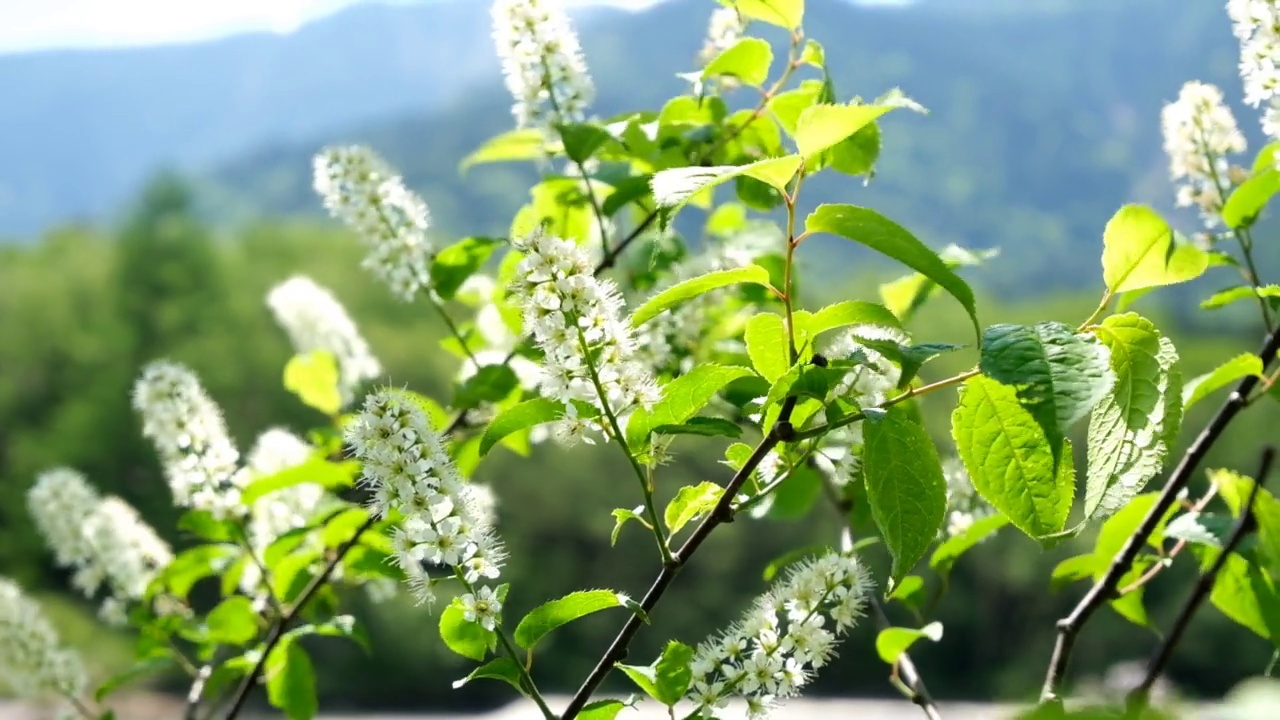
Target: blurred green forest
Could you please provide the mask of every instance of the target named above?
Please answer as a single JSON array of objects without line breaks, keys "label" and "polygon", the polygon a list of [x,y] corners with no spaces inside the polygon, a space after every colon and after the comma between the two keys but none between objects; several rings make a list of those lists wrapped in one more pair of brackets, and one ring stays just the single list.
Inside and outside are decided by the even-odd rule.
[{"label": "blurred green forest", "polygon": [[[163,355],[191,365],[223,408],[239,446],[246,450],[258,432],[276,424],[302,431],[324,420],[281,389],[281,370],[292,351],[263,303],[270,286],[298,272],[329,286],[348,308],[386,368],[385,380],[447,400],[456,363],[438,344],[443,330],[427,307],[395,302],[375,280],[357,268],[362,249],[356,239],[334,224],[301,220],[260,221],[229,230],[208,228],[198,219],[193,194],[182,182],[167,176],[152,184],[113,234],[65,226],[32,244],[0,250],[0,571],[44,593],[67,587],[26,516],[24,494],[39,470],[63,463],[84,470],[99,487],[125,497],[178,546],[169,492],[129,405],[129,389],[141,363]],[[606,586],[639,596],[657,571],[643,533],[624,533],[617,547],[610,549],[611,510],[637,502],[617,455],[608,448],[576,448],[571,456],[545,445],[526,460],[501,449],[480,465],[476,480],[492,483],[499,500],[499,529],[513,553],[504,576],[514,587],[509,602],[515,614],[583,586]],[[947,626],[945,642],[921,648],[917,660],[936,695],[945,698],[1009,698],[1038,687],[1057,619],[1080,589],[1045,593],[1055,562],[1093,547],[1085,536],[1043,553],[1038,545],[1010,531],[965,557],[954,573],[938,616]],[[376,606],[353,594],[358,615],[368,619],[373,655],[336,641],[314,646],[326,707],[417,708],[494,703],[494,694],[482,688],[449,689],[465,670],[435,639],[433,615],[403,599]],[[786,548],[835,541],[840,520],[820,501],[807,516],[738,521],[716,533],[636,642],[633,659],[646,662],[669,636],[695,643],[734,617],[765,585],[761,573]],[[1195,622],[1170,674],[1191,693],[1218,694],[1242,676],[1262,671],[1271,653],[1265,643],[1210,610]],[[1178,342],[1188,377],[1258,343],[1243,304],[1194,325],[1160,306],[1167,294],[1155,293],[1138,304]],[[569,691],[582,679],[622,619],[605,613],[560,630],[534,674],[551,691]],[[1115,661],[1145,657],[1156,637],[1109,612],[1083,635],[1076,661],[1079,675],[1099,674]],[[866,628],[844,643],[839,661],[821,674],[815,693],[892,694]],[[980,303],[983,323],[1083,319],[1097,303],[1096,290],[1001,302],[988,292]],[[1274,440],[1279,408],[1268,404],[1232,428],[1207,465],[1251,469],[1260,443]],[[678,461],[661,475],[665,493],[691,481],[727,479],[720,443],[685,439]],[[840,283],[808,283],[809,304],[837,298],[875,299],[876,283],[894,276],[862,269],[840,272]],[[938,300],[912,326],[920,339],[967,342],[966,320],[945,300]],[[1147,601],[1157,625],[1167,622],[1188,587],[1188,576],[1166,572],[1148,590]],[[109,664],[121,649],[74,615],[59,611],[72,637]],[[948,393],[937,393],[924,406],[940,447],[947,448]],[[803,247],[799,263],[811,271],[832,261],[819,245]],[[927,368],[935,378],[973,361],[960,352]],[[1185,426],[1184,444],[1212,411],[1213,402],[1195,408]],[[1225,276],[1193,284],[1190,294],[1207,295]],[[887,559],[875,548],[867,552],[883,579]],[[1088,239],[1088,257],[1096,259],[1101,239]],[[77,600],[67,601],[86,615],[93,609]]]}]

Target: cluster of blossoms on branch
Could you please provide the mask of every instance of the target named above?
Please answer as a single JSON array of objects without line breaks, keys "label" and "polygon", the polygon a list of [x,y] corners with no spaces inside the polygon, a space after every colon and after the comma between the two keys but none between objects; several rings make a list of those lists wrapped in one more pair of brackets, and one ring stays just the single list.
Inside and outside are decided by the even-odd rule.
[{"label": "cluster of blossoms on branch", "polygon": [[1170,176],[1176,187],[1176,202],[1179,207],[1198,207],[1202,217],[1209,227],[1216,225],[1221,212],[1225,194],[1233,183],[1238,182],[1243,171],[1230,165],[1229,155],[1246,151],[1246,142],[1231,111],[1225,104],[1221,90],[1210,84],[1192,81],[1183,86],[1176,101],[1163,107],[1161,118],[1164,149],[1169,159]]},{"label": "cluster of blossoms on branch", "polygon": [[381,366],[345,309],[330,291],[304,276],[295,276],[271,288],[267,298],[267,304],[280,326],[285,330],[297,352],[325,351],[332,354],[336,360],[340,376],[339,388],[344,406],[352,401],[356,390],[364,382],[375,378],[383,372]]},{"label": "cluster of blossoms on branch", "polygon": [[37,602],[25,594],[20,586],[8,578],[0,577],[0,676],[21,697],[57,696],[73,700],[82,695],[88,683],[87,675],[79,655],[63,646],[57,632],[45,616]]},{"label": "cluster of blossoms on branch", "polygon": [[1244,87],[1244,102],[1252,107],[1266,106],[1262,118],[1263,131],[1270,137],[1280,138],[1280,106],[1276,103],[1280,94],[1280,7],[1275,0],[1227,0],[1227,11],[1232,22],[1234,34],[1240,42],[1240,57],[1239,68]]},{"label": "cluster of blossoms on branch", "polygon": [[754,602],[742,618],[718,636],[699,644],[691,666],[692,674],[689,696],[703,717],[719,717],[731,698],[744,697],[750,718],[763,718],[782,700],[796,696],[818,670],[834,656],[837,640],[855,625],[862,616],[873,585],[867,571],[854,555],[833,552],[792,566],[784,580]]},{"label": "cluster of blossoms on branch", "polygon": [[588,71],[578,38],[562,5],[559,0],[497,0],[492,4],[493,38],[501,62],[507,88],[514,98],[513,113],[518,127],[550,129],[553,124],[581,122],[596,93]]}]

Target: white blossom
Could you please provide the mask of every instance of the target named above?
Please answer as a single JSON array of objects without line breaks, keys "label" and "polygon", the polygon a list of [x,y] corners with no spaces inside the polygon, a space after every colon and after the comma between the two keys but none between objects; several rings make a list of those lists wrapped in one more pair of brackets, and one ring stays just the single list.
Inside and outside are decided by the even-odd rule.
[{"label": "white blossom", "polygon": [[8,578],[0,577],[0,675],[18,696],[32,698],[50,695],[58,695],[68,698],[78,698],[86,688],[87,678],[82,661],[76,653],[63,647],[56,631],[36,602],[24,593],[21,587]]},{"label": "white blossom", "polygon": [[429,270],[432,248],[427,233],[430,223],[430,213],[424,201],[405,186],[403,180],[389,164],[366,146],[331,146],[323,149],[314,159],[314,188],[321,195],[330,214],[350,227],[371,249],[361,264],[388,285],[394,295],[407,301],[429,286]]},{"label": "white blossom", "polygon": [[596,278],[588,254],[574,242],[539,232],[513,243],[524,255],[518,267],[511,297],[522,308],[524,332],[532,337],[545,354],[540,390],[544,396],[564,402],[566,417],[557,433],[558,439],[571,442],[584,431],[601,425],[580,420],[574,401],[585,402],[600,411],[620,416],[637,407],[651,407],[660,397],[660,391],[648,367],[635,359],[637,344],[628,322],[622,317],[623,301],[614,282]]},{"label": "white blossom", "polygon": [[704,66],[722,52],[737,43],[744,35],[748,23],[734,7],[718,7],[712,11],[708,25],[707,36],[699,56],[699,61]]},{"label": "white blossom", "polygon": [[1240,60],[1239,67],[1244,86],[1245,102],[1253,107],[1272,102],[1280,91],[1280,7],[1275,0],[1227,0],[1227,10],[1233,25],[1233,30],[1240,43]]},{"label": "white blossom", "polygon": [[[304,526],[319,506],[324,496],[324,489],[316,483],[301,483],[276,490],[255,499],[249,511],[247,533],[251,549],[260,557],[270,544],[289,531]],[[291,432],[282,428],[270,428],[261,434],[248,454],[246,466],[243,471],[246,485],[256,480],[274,475],[305,463],[313,453],[313,447]],[[248,563],[241,577],[241,588],[247,592],[255,592],[262,582],[261,571],[256,563]]]},{"label": "white blossom", "polygon": [[37,528],[54,554],[58,565],[65,567],[72,567],[90,557],[92,547],[83,530],[83,523],[101,501],[101,496],[80,473],[68,468],[56,468],[40,473],[27,495],[28,510]]},{"label": "white blossom", "polygon": [[94,574],[100,569],[110,594],[103,602],[100,614],[108,622],[115,625],[125,625],[127,605],[140,601],[157,574],[173,560],[172,550],[141,517],[133,507],[118,497],[108,497],[102,501],[84,521],[84,534],[93,547],[93,558],[76,574],[76,584],[81,585],[88,596],[87,586],[95,582],[98,577],[82,577],[82,573]]},{"label": "white blossom", "polygon": [[945,537],[953,537],[966,531],[974,522],[994,514],[995,509],[977,493],[967,471],[958,457],[951,457],[943,461],[942,465],[944,477],[946,481],[947,501],[947,511],[946,524],[942,532]]},{"label": "white blossom", "polygon": [[344,405],[351,402],[357,387],[363,382],[377,377],[383,370],[345,309],[330,291],[304,276],[295,276],[272,288],[267,297],[267,304],[280,325],[287,333],[296,352],[303,353],[322,351],[331,353],[336,360],[340,374],[339,388]]},{"label": "white blossom", "polygon": [[1223,194],[1230,186],[1229,155],[1246,151],[1246,141],[1228,107],[1224,104],[1222,91],[1212,85],[1192,80],[1183,86],[1176,101],[1165,105],[1161,114],[1164,149],[1169,158],[1170,176],[1176,187],[1177,206],[1197,206],[1209,227],[1216,224],[1224,201]]},{"label": "white blossom", "polygon": [[506,553],[488,521],[489,516],[478,491],[469,490],[446,451],[445,442],[431,425],[423,409],[409,396],[398,390],[385,390],[368,395],[361,413],[347,427],[346,438],[363,464],[363,481],[373,492],[371,511],[382,517],[394,510],[403,518],[391,539],[396,560],[408,577],[409,583],[420,603],[432,600],[432,581],[422,564],[441,565],[462,574],[470,584],[497,577]]},{"label": "white blossom", "polygon": [[502,606],[501,602],[494,591],[488,587],[481,587],[474,593],[464,594],[460,599],[465,620],[479,624],[487,630],[493,631],[500,617]]},{"label": "white blossom", "polygon": [[785,578],[753,603],[750,609],[726,631],[700,644],[691,663],[692,675],[688,697],[704,716],[722,718],[730,697],[745,698],[748,718],[763,717],[781,701],[795,696],[834,655],[834,643],[860,619],[872,585],[868,573],[854,555],[831,552],[791,567]]},{"label": "white blossom", "polygon": [[552,124],[581,122],[594,96],[595,92],[578,39],[560,0],[495,0],[491,9],[494,43],[503,68],[506,85],[514,100],[512,111],[518,127],[549,128]]},{"label": "white blossom", "polygon": [[238,453],[229,436],[219,407],[207,396],[194,372],[180,364],[160,359],[145,366],[134,387],[133,405],[143,419],[142,434],[152,441],[159,456],[176,503],[180,505],[208,511],[219,518],[243,512],[240,502],[241,474],[237,472]]}]

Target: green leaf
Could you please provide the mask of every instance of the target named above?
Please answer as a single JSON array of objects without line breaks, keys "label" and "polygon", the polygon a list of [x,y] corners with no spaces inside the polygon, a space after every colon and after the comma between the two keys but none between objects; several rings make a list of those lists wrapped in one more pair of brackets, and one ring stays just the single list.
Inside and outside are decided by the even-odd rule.
[{"label": "green leaf", "polygon": [[242,595],[236,595],[225,599],[210,611],[206,619],[209,639],[220,644],[243,645],[254,639],[258,632],[258,615],[253,608],[251,599]]},{"label": "green leaf", "polygon": [[1110,349],[1112,368],[1116,377],[1115,387],[1098,405],[1090,419],[1088,435],[1088,465],[1086,485],[1085,516],[1092,517],[1097,513],[1110,514],[1127,503],[1161,470],[1181,417],[1180,377],[1176,370],[1177,354],[1168,340],[1162,337],[1151,322],[1134,313],[1110,316],[1093,330]]},{"label": "green leaf", "polygon": [[731,76],[737,78],[743,84],[757,88],[766,82],[773,59],[773,52],[768,42],[762,39],[746,36],[721,52],[706,65],[700,77],[705,81],[720,76]]},{"label": "green leaf", "polygon": [[480,367],[477,372],[456,388],[456,404],[462,407],[473,407],[483,403],[492,403],[499,402],[509,397],[519,386],[519,379],[513,370],[506,364],[494,364]]},{"label": "green leaf", "polygon": [[614,720],[619,712],[623,709],[630,706],[621,701],[614,699],[606,699],[587,704],[577,716],[580,720]]},{"label": "green leaf", "polygon": [[[959,454],[978,493],[1030,537],[1041,537],[1059,532],[1064,528],[1074,493],[1074,478],[1056,470],[1054,447],[1035,417],[1018,400],[1015,388],[986,377],[978,376],[967,381],[961,390],[959,403],[952,416],[952,431]],[[1061,453],[1063,469],[1070,454],[1065,448]]]},{"label": "green leaf", "polygon": [[1217,309],[1246,298],[1259,297],[1271,299],[1280,298],[1280,285],[1266,285],[1255,288],[1251,286],[1240,286],[1219,292],[1204,300],[1199,306],[1203,309]]},{"label": "green leaf", "polygon": [[[1211,602],[1227,617],[1265,639],[1271,642],[1273,646],[1280,647],[1280,592],[1271,576],[1261,568],[1233,552],[1228,557],[1216,578],[1210,597]],[[1212,551],[1205,559],[1216,557],[1218,551]]]},{"label": "green leaf", "polygon": [[857,242],[904,264],[931,279],[953,296],[964,307],[972,321],[975,333],[980,336],[980,331],[973,294],[969,286],[946,265],[941,258],[905,229],[872,210],[855,206],[826,204],[818,207],[806,220],[806,232],[826,232]]},{"label": "green leaf", "polygon": [[467,237],[440,250],[433,259],[429,270],[432,286],[444,300],[451,300],[463,283],[485,264],[502,242],[496,239],[481,237]]},{"label": "green leaf", "polygon": [[244,552],[238,546],[230,544],[204,544],[179,552],[174,558],[157,576],[148,589],[147,597],[152,598],[159,589],[167,589],[167,593],[179,599],[185,599],[196,583],[205,578],[219,574],[228,568]]},{"label": "green leaf", "polygon": [[623,600],[618,593],[608,590],[577,591],[558,599],[545,603],[531,611],[521,620],[514,632],[514,640],[521,648],[532,649],[540,639],[552,631],[574,620],[602,610],[623,606]]},{"label": "green leaf", "polygon": [[321,532],[321,540],[326,548],[336,548],[350,541],[369,519],[369,510],[362,507],[349,507],[335,514],[326,521]]},{"label": "green leaf", "polygon": [[666,435],[695,435],[711,437],[723,437],[738,438],[742,435],[743,427],[725,418],[713,417],[693,417],[682,423],[662,425],[653,429],[653,434]]},{"label": "green leaf", "polygon": [[897,600],[907,606],[917,610],[921,609],[925,584],[923,578],[917,575],[907,575],[893,589],[888,599]]},{"label": "green leaf", "polygon": [[594,155],[612,137],[606,129],[599,126],[587,123],[579,124],[561,124],[556,126],[563,143],[565,153],[572,160],[578,163],[584,163]]},{"label": "green leaf", "polygon": [[664,649],[660,657],[652,664],[648,666],[616,665],[620,669],[648,695],[662,704],[670,706],[680,701],[686,693],[692,679],[691,664],[694,653],[693,648],[677,641],[670,641]]},{"label": "green leaf", "polygon": [[733,380],[751,375],[747,368],[706,364],[697,366],[690,372],[675,379],[663,387],[661,399],[648,410],[641,408],[634,412],[627,424],[626,435],[629,444],[634,448],[644,445],[655,428],[667,425],[677,425],[691,418],[711,401],[721,389]]},{"label": "green leaf", "polygon": [[1175,245],[1172,228],[1153,210],[1143,205],[1130,204],[1123,207],[1108,222],[1104,231],[1104,248],[1102,257],[1103,277],[1110,292],[1117,293],[1184,282],[1200,276],[1207,269],[1208,255],[1191,244]]},{"label": "green leaf", "polygon": [[896,627],[886,628],[878,633],[876,640],[876,646],[877,652],[883,661],[891,665],[895,665],[901,657],[917,640],[926,639],[936,642],[941,640],[943,633],[942,623],[933,622],[919,629]]},{"label": "green leaf", "polygon": [[116,691],[142,678],[164,672],[176,667],[176,663],[172,655],[166,651],[164,655],[140,659],[128,668],[112,676],[100,684],[94,692],[94,700],[100,703],[107,697]]},{"label": "green leaf", "polygon": [[895,107],[862,104],[842,105],[818,104],[807,108],[799,115],[795,133],[795,140],[800,154],[808,157],[834,146],[853,135]]},{"label": "green leaf", "polygon": [[1111,369],[1108,348],[1091,335],[1077,335],[1066,324],[1044,321],[1034,326],[1003,324],[990,327],[984,331],[980,367],[984,375],[1016,389],[1020,401],[1037,419],[1052,443],[1086,416],[1114,385],[1115,377]]},{"label": "green leaf", "polygon": [[479,667],[463,678],[452,683],[452,689],[459,689],[472,680],[487,678],[499,680],[505,682],[523,694],[527,694],[521,686],[522,678],[520,667],[513,659],[506,657],[498,657]]},{"label": "green leaf", "polygon": [[746,323],[744,339],[750,359],[756,372],[772,383],[784,375],[791,366],[789,344],[784,320],[782,316],[774,313],[764,312],[753,316]]},{"label": "green leaf", "polygon": [[1110,560],[1101,558],[1095,553],[1087,553],[1062,560],[1056,565],[1051,574],[1050,588],[1055,591],[1070,583],[1092,577],[1097,573],[1105,570]]},{"label": "green leaf", "polygon": [[487,141],[479,148],[464,158],[459,167],[459,172],[464,172],[474,165],[489,163],[534,160],[545,158],[548,152],[543,131],[538,129],[523,129],[506,132]]},{"label": "green leaf", "polygon": [[273,649],[266,662],[264,672],[269,701],[275,707],[284,711],[289,720],[309,720],[316,715],[318,708],[314,671],[309,656],[297,642],[282,642]]},{"label": "green leaf", "polygon": [[1261,376],[1264,370],[1261,359],[1253,353],[1242,353],[1224,363],[1210,372],[1193,378],[1186,383],[1182,391],[1182,403],[1184,411],[1214,392],[1248,376]]},{"label": "green leaf", "polygon": [[683,486],[668,504],[664,512],[664,521],[671,533],[673,535],[694,519],[708,513],[716,506],[723,492],[723,487],[711,482],[704,482],[694,486]]},{"label": "green leaf", "polygon": [[289,360],[284,370],[283,380],[285,389],[299,396],[303,403],[328,415],[336,415],[342,406],[342,398],[339,389],[339,372],[335,357],[331,352],[318,350],[296,355]]},{"label": "green leaf", "polygon": [[563,403],[545,398],[534,398],[517,404],[499,413],[486,428],[479,447],[480,454],[485,455],[501,440],[512,434],[540,424],[557,420],[563,417],[565,409]]},{"label": "green leaf", "polygon": [[894,405],[877,418],[869,417],[863,424],[865,439],[863,471],[868,499],[873,517],[893,557],[892,577],[896,580],[904,576],[925,553],[936,537],[946,512],[946,484],[936,450],[926,431],[903,405]]},{"label": "green leaf", "polygon": [[[1273,577],[1280,577],[1280,501],[1269,491],[1264,488],[1258,490],[1252,509],[1252,514],[1257,526],[1257,544],[1260,563]],[[1218,488],[1227,504],[1238,518],[1241,514],[1254,484],[1252,479],[1229,470],[1215,469],[1210,472],[1210,478]]]},{"label": "green leaf", "polygon": [[868,325],[885,326],[901,330],[901,323],[895,315],[882,305],[859,301],[843,301],[823,308],[814,313],[808,322],[807,329],[811,337],[816,337],[825,332],[850,325]]},{"label": "green leaf", "polygon": [[623,508],[616,508],[611,513],[615,520],[615,524],[611,534],[611,546],[615,545],[622,529],[625,523],[631,520],[636,520],[648,526],[646,520],[636,511]]},{"label": "green leaf", "polygon": [[775,95],[768,103],[768,108],[778,123],[787,134],[794,137],[797,131],[799,117],[804,110],[814,105],[824,93],[824,88],[822,80],[804,80],[799,87]]},{"label": "green leaf", "polygon": [[298,465],[275,474],[262,477],[251,482],[242,492],[242,502],[250,506],[262,497],[283,489],[306,483],[317,484],[329,489],[340,489],[352,486],[359,471],[359,464],[351,461],[335,462],[321,458],[312,458]]},{"label": "green leaf", "polygon": [[1008,524],[1008,519],[1002,515],[991,515],[977,520],[962,532],[941,543],[934,551],[930,560],[930,566],[941,576],[949,574],[955,563],[967,552],[996,531]]},{"label": "green leaf", "polygon": [[800,168],[803,158],[799,155],[787,155],[781,157],[762,160],[745,165],[704,167],[697,166],[666,169],[654,174],[651,185],[656,203],[661,207],[677,210],[697,194],[740,176],[750,177],[765,183],[782,192]]},{"label": "green leaf", "polygon": [[680,303],[713,290],[735,284],[750,283],[769,287],[769,271],[757,265],[748,266],[717,271],[681,282],[653,296],[637,309],[630,319],[631,327],[637,327]]},{"label": "green leaf", "polygon": [[1187,512],[1172,519],[1164,531],[1166,537],[1200,545],[1218,548],[1224,547],[1235,525],[1235,519],[1228,515],[1212,513]]},{"label": "green leaf", "polygon": [[1251,226],[1269,201],[1280,189],[1280,173],[1272,166],[1255,174],[1237,187],[1229,196],[1222,209],[1222,219],[1229,228],[1235,229]]},{"label": "green leaf", "polygon": [[734,5],[744,18],[758,20],[781,27],[788,30],[796,30],[802,25],[804,11],[804,0],[734,0]]},{"label": "green leaf", "polygon": [[185,531],[201,539],[214,542],[236,542],[243,532],[234,520],[217,520],[209,511],[197,510],[188,510],[182,514],[177,523],[178,529]]},{"label": "green leaf", "polygon": [[441,637],[448,648],[459,655],[478,662],[484,660],[490,649],[496,642],[496,636],[494,632],[486,629],[478,623],[466,621],[460,599],[456,599],[440,614],[439,629]]}]

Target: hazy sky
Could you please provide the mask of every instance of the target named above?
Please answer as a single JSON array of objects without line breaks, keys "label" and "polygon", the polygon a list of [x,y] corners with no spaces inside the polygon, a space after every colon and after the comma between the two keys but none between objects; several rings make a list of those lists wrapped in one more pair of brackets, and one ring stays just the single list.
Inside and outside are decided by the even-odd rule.
[{"label": "hazy sky", "polygon": [[[290,31],[308,20],[341,7],[370,0],[0,0],[0,53],[45,48],[124,46],[197,40],[249,30]],[[570,4],[604,4],[635,8],[651,5],[661,0],[566,0]]]}]

